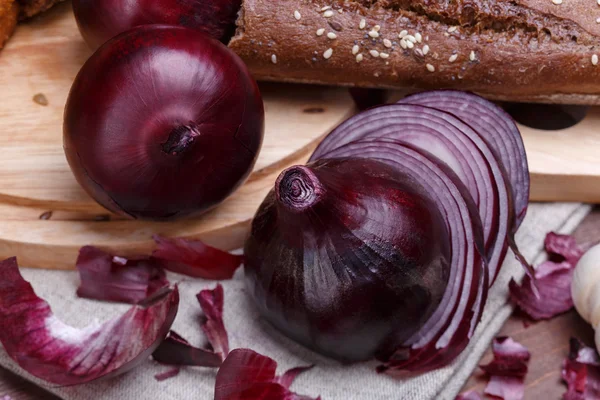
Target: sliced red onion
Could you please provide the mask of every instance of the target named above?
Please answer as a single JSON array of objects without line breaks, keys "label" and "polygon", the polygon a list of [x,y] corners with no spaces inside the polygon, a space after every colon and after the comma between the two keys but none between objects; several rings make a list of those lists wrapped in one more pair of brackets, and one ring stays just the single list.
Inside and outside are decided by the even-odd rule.
[{"label": "sliced red onion", "polygon": [[153,359],[163,364],[169,365],[184,366],[218,367],[222,364],[223,358],[221,354],[208,350],[193,347],[189,342],[172,330],[168,336],[152,354]]},{"label": "sliced red onion", "polygon": [[505,257],[509,242],[509,236],[512,231],[511,221],[513,221],[511,195],[501,167],[489,146],[477,132],[456,117],[446,112],[418,105],[402,104],[394,104],[369,110],[354,117],[343,123],[324,139],[310,159],[330,157],[331,149],[362,138],[386,138],[407,142],[432,154],[450,166],[465,184],[478,207],[484,230],[484,236],[491,280],[493,282]]},{"label": "sliced red onion", "polygon": [[156,241],[157,247],[152,256],[163,261],[163,267],[170,271],[193,277],[212,280],[222,280],[231,279],[235,272],[243,262],[243,257],[231,254],[207,245],[200,241],[187,240],[180,238],[174,238],[170,239],[155,235],[154,240]]},{"label": "sliced red onion", "polygon": [[0,319],[4,325],[0,333],[0,341],[10,357],[29,373],[45,381],[59,385],[76,385],[125,373],[145,361],[165,337],[172,324],[177,312],[179,301],[179,294],[177,288],[164,288],[158,291],[151,297],[130,309],[127,313],[101,325],[78,329],[66,325],[53,315],[49,305],[35,294],[31,285],[22,278],[15,257],[0,263]]},{"label": "sliced red onion", "polygon": [[212,290],[203,290],[197,294],[197,299],[204,313],[205,319],[201,327],[209,341],[210,344],[214,351],[221,354],[224,359],[229,353],[229,347],[228,334],[225,328],[223,318],[224,296],[223,287],[219,284]]},{"label": "sliced red onion", "polygon": [[480,394],[473,390],[469,390],[471,391],[464,392],[458,395],[455,399],[456,400],[483,400]]},{"label": "sliced red onion", "polygon": [[522,400],[524,397],[524,380],[528,370],[528,363],[531,356],[528,350],[522,345],[509,337],[499,337],[494,340],[492,348],[494,356],[493,362],[479,367],[491,376],[485,391],[486,394],[506,400]]},{"label": "sliced red onion", "polygon": [[[216,378],[215,395],[214,400],[239,400],[243,399],[254,400],[267,399],[296,400],[319,400],[314,398],[295,394],[289,391],[287,384],[291,384],[293,380],[288,377],[283,384],[282,379],[276,376],[277,363],[272,359],[248,349],[235,349],[229,355],[219,370]],[[299,374],[295,372],[294,379]],[[303,371],[308,370],[304,367]]]},{"label": "sliced red onion", "polygon": [[125,258],[113,256],[101,250],[91,246],[86,246],[80,249],[78,258],[76,262],[76,267],[79,272],[81,282],[77,292],[78,297],[107,301],[121,302],[135,304],[149,296],[159,289],[169,285],[164,272],[157,261],[152,259],[137,259],[132,260]]},{"label": "sliced red onion", "polygon": [[[333,158],[360,157],[374,159],[388,164],[400,169],[420,183],[431,196],[432,200],[447,219],[447,226],[452,242],[452,255],[449,282],[439,307],[416,334],[402,341],[399,350],[378,370],[392,373],[396,370],[420,371],[431,369],[443,362],[447,362],[464,349],[481,315],[488,288],[487,275],[481,259],[482,248],[481,243],[483,234],[478,215],[460,180],[445,166],[426,156],[420,151],[398,142],[379,140],[365,140],[358,142],[353,142],[328,152],[328,157]],[[404,354],[406,348],[410,349],[408,355]]]},{"label": "sliced red onion", "polygon": [[450,112],[471,126],[485,139],[500,162],[511,187],[512,197],[516,211],[516,229],[520,225],[526,214],[529,199],[530,181],[527,158],[523,141],[519,130],[512,117],[500,107],[481,97],[467,92],[448,90],[421,92],[402,99],[402,103],[418,104],[431,107]]},{"label": "sliced red onion", "polygon": [[180,373],[181,369],[177,367],[178,368],[173,368],[162,373],[157,374],[153,377],[159,382],[163,382],[162,381],[170,379],[177,376]]},{"label": "sliced red onion", "polygon": [[563,397],[566,400],[596,400],[600,399],[600,358],[595,349],[586,346],[576,338],[570,338],[570,350],[568,358],[563,362],[562,369],[562,378],[567,384],[568,388]]}]

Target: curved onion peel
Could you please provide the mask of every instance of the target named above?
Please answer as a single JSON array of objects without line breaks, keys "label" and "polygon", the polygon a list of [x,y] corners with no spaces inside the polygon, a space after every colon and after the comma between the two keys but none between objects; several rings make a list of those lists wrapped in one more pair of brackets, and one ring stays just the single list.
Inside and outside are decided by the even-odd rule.
[{"label": "curved onion peel", "polygon": [[121,316],[100,325],[92,325],[82,329],[72,327],[59,320],[52,312],[47,302],[36,295],[31,285],[22,278],[15,258],[10,258],[0,263],[0,318],[1,323],[0,341],[10,357],[29,373],[45,381],[62,386],[82,384],[102,378],[112,377],[127,372],[146,360],[158,346],[166,336],[176,316],[179,302],[179,295],[177,287],[162,289]]}]

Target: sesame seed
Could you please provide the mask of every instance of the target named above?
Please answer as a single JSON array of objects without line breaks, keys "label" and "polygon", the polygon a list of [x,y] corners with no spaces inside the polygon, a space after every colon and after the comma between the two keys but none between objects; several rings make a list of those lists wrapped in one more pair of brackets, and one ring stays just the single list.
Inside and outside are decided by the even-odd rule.
[{"label": "sesame seed", "polygon": [[333,50],[334,49],[330,48],[328,49],[323,53],[323,57],[326,59],[332,58],[331,57],[333,53]]},{"label": "sesame seed", "polygon": [[458,56],[458,54],[454,54],[450,56],[448,61],[451,63],[455,62],[457,60]]},{"label": "sesame seed", "polygon": [[406,45],[408,49],[413,49],[414,47],[414,43],[410,41],[407,41],[405,40]]},{"label": "sesame seed", "polygon": [[600,23],[600,18],[597,18],[596,21],[596,23]]},{"label": "sesame seed", "polygon": [[352,49],[352,54],[354,55],[358,54],[358,53],[360,49],[358,45],[354,45]]},{"label": "sesame seed", "polygon": [[277,64],[277,58],[276,54],[272,54],[271,58],[271,62],[274,64]]},{"label": "sesame seed", "polygon": [[379,56],[384,59],[385,59],[389,58],[389,54],[384,52],[380,52],[382,53],[379,53]]},{"label": "sesame seed", "polygon": [[380,56],[380,53],[376,50],[370,50],[369,52],[371,56],[376,58]]},{"label": "sesame seed", "polygon": [[426,64],[426,67],[429,72],[435,72],[435,68],[434,66],[430,64]]},{"label": "sesame seed", "polygon": [[457,27],[456,26],[453,26],[449,27],[447,31],[449,32],[447,33],[452,33],[456,31],[457,29]]},{"label": "sesame seed", "polygon": [[424,45],[422,51],[424,55],[427,55],[428,54],[430,49],[429,45],[425,44],[427,45]]},{"label": "sesame seed", "polygon": [[416,38],[412,35],[407,35],[405,38],[405,40],[412,42],[413,44],[417,42]]},{"label": "sesame seed", "polygon": [[321,8],[321,12],[327,11],[327,10],[331,9],[331,6],[325,6]]},{"label": "sesame seed", "polygon": [[365,19],[361,19],[360,24],[359,22],[359,27],[361,30],[365,29],[366,25],[366,21]]},{"label": "sesame seed", "polygon": [[553,4],[558,5],[562,4],[562,0],[552,0]]},{"label": "sesame seed", "polygon": [[317,30],[316,33],[317,36],[322,36],[324,34],[325,30],[324,28],[321,28]]},{"label": "sesame seed", "polygon": [[447,32],[445,32],[442,34],[446,37],[449,37],[451,35]]},{"label": "sesame seed", "polygon": [[343,10],[342,9],[338,9],[338,13],[341,14],[343,13]]},{"label": "sesame seed", "polygon": [[359,63],[364,60],[363,54],[358,54],[356,57],[356,62]]},{"label": "sesame seed", "polygon": [[388,39],[384,39],[383,42],[384,46],[388,48],[391,48],[392,46],[392,42]]},{"label": "sesame seed", "polygon": [[377,38],[379,37],[379,33],[377,31],[373,30],[372,30],[367,34],[372,38]]},{"label": "sesame seed", "polygon": [[300,20],[302,16],[301,15],[299,11],[297,10],[295,10],[294,13],[294,17],[296,20]]},{"label": "sesame seed", "polygon": [[597,54],[594,54],[593,56],[592,54],[591,61],[594,66],[598,65],[599,61],[599,58]]},{"label": "sesame seed", "polygon": [[403,38],[400,42],[400,44],[403,49],[407,49],[407,43]]},{"label": "sesame seed", "polygon": [[332,40],[336,39],[337,37],[337,35],[335,33],[331,32],[330,31],[327,35],[328,38]]},{"label": "sesame seed", "polygon": [[325,18],[329,18],[333,16],[334,14],[335,13],[331,10],[328,10],[324,12],[323,15]]},{"label": "sesame seed", "polygon": [[402,30],[399,34],[399,38],[401,39],[405,37],[407,34],[408,36],[408,31],[406,30]]},{"label": "sesame seed", "polygon": [[418,43],[422,43],[422,36],[421,34],[417,32],[414,36]]},{"label": "sesame seed", "polygon": [[379,32],[381,28],[380,25],[375,25],[373,28],[374,31]]},{"label": "sesame seed", "polygon": [[470,61],[475,61],[476,59],[476,55],[474,51],[471,51],[470,55],[469,56]]}]

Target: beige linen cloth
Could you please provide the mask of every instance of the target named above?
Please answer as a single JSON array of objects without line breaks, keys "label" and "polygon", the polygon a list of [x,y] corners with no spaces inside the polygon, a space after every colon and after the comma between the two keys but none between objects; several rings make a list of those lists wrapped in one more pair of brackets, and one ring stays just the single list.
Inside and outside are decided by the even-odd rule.
[{"label": "beige linen cloth", "polygon": [[[324,400],[372,400],[387,399],[428,400],[432,399],[449,400],[454,399],[512,310],[507,303],[507,284],[511,276],[521,278],[524,272],[509,253],[498,279],[490,293],[483,318],[469,346],[453,364],[445,368],[407,380],[395,380],[375,372],[375,362],[344,366],[314,354],[277,333],[259,317],[246,295],[243,280],[243,271],[238,271],[234,279],[223,283],[225,290],[225,324],[228,329],[232,348],[248,347],[273,358],[279,363],[278,372],[301,365],[316,364],[315,368],[299,377],[291,389],[301,394],[314,396],[321,395]],[[149,360],[140,367],[125,375],[114,379],[75,387],[62,388],[49,386],[25,373],[1,349],[0,364],[29,379],[66,400],[111,399],[127,400],[134,399],[180,400],[213,398],[216,371],[202,368],[186,368],[177,377],[158,383],[152,376],[169,368]],[[23,269],[23,276],[30,281],[39,295],[48,300],[58,317],[75,326],[83,327],[95,318],[103,321],[125,311],[129,307],[79,299],[74,295],[79,280],[75,272],[59,272]],[[577,204],[531,204],[527,217],[516,238],[525,256],[536,263],[543,257],[543,238],[548,231],[572,232],[590,210],[589,206]],[[173,328],[197,346],[205,343],[198,326],[199,307],[194,295],[201,289],[214,287],[214,282],[186,279],[171,274],[171,281],[180,280],[181,305]]]}]

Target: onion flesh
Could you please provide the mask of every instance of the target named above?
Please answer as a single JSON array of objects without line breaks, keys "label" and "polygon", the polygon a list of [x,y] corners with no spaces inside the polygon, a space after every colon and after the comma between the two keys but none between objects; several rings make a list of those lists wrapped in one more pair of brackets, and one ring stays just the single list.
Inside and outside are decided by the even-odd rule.
[{"label": "onion flesh", "polygon": [[516,223],[515,229],[519,227],[525,216],[529,201],[530,181],[527,158],[522,137],[512,117],[500,107],[481,97],[467,92],[448,90],[422,92],[408,96],[400,102],[404,103],[417,104],[431,107],[449,112],[453,114],[475,129],[487,142],[503,167],[503,171],[510,184],[515,210]]}]

